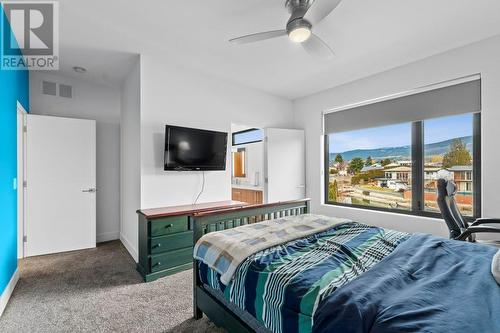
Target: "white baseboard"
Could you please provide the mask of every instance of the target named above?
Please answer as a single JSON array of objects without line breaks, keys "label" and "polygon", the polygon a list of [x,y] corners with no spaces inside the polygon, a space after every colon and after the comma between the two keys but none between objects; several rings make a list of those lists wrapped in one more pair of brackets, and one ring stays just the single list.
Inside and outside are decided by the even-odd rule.
[{"label": "white baseboard", "polygon": [[130,254],[137,263],[138,261],[138,253],[134,246],[132,244],[127,238],[122,235],[124,234],[120,234],[120,240]]},{"label": "white baseboard", "polygon": [[2,315],[12,294],[17,283],[19,279],[19,272],[17,268],[13,275],[11,279],[0,297],[0,316]]},{"label": "white baseboard", "polygon": [[98,243],[105,242],[109,241],[116,240],[120,239],[120,234],[117,230],[116,232],[109,232],[101,233],[96,235],[96,242]]}]

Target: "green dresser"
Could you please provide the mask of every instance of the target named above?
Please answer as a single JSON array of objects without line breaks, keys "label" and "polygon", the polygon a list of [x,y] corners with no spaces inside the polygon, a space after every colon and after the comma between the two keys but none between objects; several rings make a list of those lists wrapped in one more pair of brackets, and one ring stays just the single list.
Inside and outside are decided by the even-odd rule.
[{"label": "green dresser", "polygon": [[242,207],[248,204],[238,201],[224,201],[192,205],[178,206],[141,210],[137,211],[139,218],[138,225],[139,237],[139,261],[136,268],[147,282],[188,269],[192,268],[193,244],[193,235],[192,216],[199,212],[212,211]]}]

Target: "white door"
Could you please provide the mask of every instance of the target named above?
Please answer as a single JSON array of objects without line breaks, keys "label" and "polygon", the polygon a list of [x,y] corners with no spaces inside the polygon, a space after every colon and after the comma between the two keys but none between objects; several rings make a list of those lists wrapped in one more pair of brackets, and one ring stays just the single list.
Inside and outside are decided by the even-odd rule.
[{"label": "white door", "polygon": [[26,190],[26,256],[32,256],[95,247],[96,239],[96,132],[95,121],[34,115],[27,115]]},{"label": "white door", "polygon": [[305,197],[305,151],[304,130],[267,128],[265,131],[265,155],[266,161],[265,165],[266,183],[266,202],[270,203],[275,202],[301,199]]},{"label": "white door", "polygon": [[24,245],[24,213],[25,209],[24,202],[24,194],[25,156],[25,134],[24,130],[25,122],[26,112],[19,102],[17,104],[17,213],[18,229],[17,227],[18,235],[17,240],[18,254],[18,258],[24,258],[25,254]]}]

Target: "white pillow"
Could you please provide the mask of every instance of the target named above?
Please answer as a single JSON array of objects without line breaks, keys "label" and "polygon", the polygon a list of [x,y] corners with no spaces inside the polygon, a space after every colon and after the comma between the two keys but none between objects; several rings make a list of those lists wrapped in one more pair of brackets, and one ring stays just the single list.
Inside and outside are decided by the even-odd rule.
[{"label": "white pillow", "polygon": [[493,258],[492,263],[491,270],[492,274],[499,285],[500,285],[500,249]]}]

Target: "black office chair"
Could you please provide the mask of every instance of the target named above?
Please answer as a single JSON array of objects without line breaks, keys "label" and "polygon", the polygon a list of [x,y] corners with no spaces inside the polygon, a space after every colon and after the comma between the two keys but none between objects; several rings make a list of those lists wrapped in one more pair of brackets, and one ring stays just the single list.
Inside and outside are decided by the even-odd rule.
[{"label": "black office chair", "polygon": [[[500,233],[500,219],[480,218],[476,219],[473,223],[469,225],[462,216],[455,200],[455,196],[457,189],[456,185],[453,181],[440,178],[437,182],[437,187],[438,193],[437,202],[443,218],[448,226],[450,233],[450,238],[463,241],[468,240],[475,243],[475,233]],[[491,224],[497,224],[496,226]]]}]

